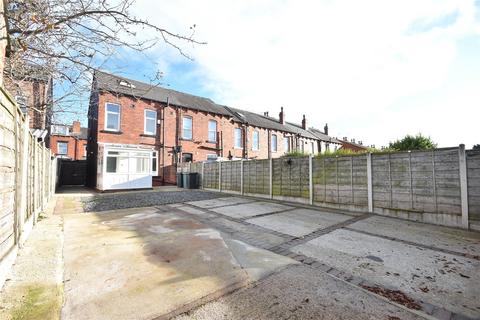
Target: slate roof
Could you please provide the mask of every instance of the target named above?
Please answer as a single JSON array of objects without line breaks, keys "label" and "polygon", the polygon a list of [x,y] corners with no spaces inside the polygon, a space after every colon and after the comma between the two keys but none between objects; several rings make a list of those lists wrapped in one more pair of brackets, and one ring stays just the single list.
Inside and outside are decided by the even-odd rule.
[{"label": "slate roof", "polygon": [[[314,139],[320,139],[316,134],[308,130],[303,129],[300,125],[288,122],[281,124],[278,119],[248,111],[217,104],[210,99],[196,96],[169,89],[164,88],[114,75],[101,71],[95,71],[95,77],[98,89],[147,99],[164,103],[167,103],[167,99],[170,104],[191,109],[228,116],[234,121],[247,124],[258,127],[263,128],[298,134],[304,137]],[[130,87],[119,84],[123,81],[134,86]],[[330,137],[326,136],[328,138],[321,138],[321,140],[334,139]]]},{"label": "slate roof", "polygon": [[[169,102],[170,104],[191,109],[228,116],[232,116],[224,107],[216,104],[210,99],[196,96],[161,87],[130,79],[106,73],[102,71],[95,71],[95,77],[98,89],[127,95],[165,103]],[[130,87],[119,84],[122,82],[133,85],[135,87]]]},{"label": "slate roof", "polygon": [[341,140],[340,142],[338,139],[331,137],[327,135],[323,132],[318,129],[312,127],[312,128],[307,129],[317,138],[315,139],[320,139],[320,140],[329,142],[334,143],[341,144]]}]

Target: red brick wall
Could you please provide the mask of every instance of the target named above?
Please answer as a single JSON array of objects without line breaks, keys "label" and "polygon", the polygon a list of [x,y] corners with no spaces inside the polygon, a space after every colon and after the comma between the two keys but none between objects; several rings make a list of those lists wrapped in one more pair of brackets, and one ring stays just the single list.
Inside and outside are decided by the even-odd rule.
[{"label": "red brick wall", "polygon": [[[239,158],[245,157],[261,159],[268,158],[270,145],[268,129],[250,127],[231,121],[229,117],[183,108],[178,108],[155,102],[103,92],[99,95],[98,112],[96,116],[98,120],[98,142],[152,146],[159,152],[158,161],[159,175],[164,176],[170,182],[175,183],[173,166],[182,158],[180,154],[175,154],[173,150],[176,145],[180,145],[183,153],[191,153],[194,161],[205,161],[208,154],[214,154],[226,158],[230,155]],[[119,104],[121,109],[120,132],[111,132],[105,131],[105,106],[107,102]],[[157,132],[155,136],[145,136],[144,131],[144,109],[157,110],[157,120],[161,119],[163,112],[164,116],[163,124],[157,124]],[[192,140],[185,140],[182,136],[182,120],[184,116],[192,117]],[[208,142],[208,124],[209,120],[217,121],[217,143]],[[271,134],[276,134],[278,138],[277,151],[270,154],[275,158],[284,154],[283,132],[271,131]],[[234,147],[234,128],[242,128],[244,136],[243,143],[245,150]],[[259,150],[252,150],[254,129],[259,131]],[[161,148],[163,142],[164,148]]]},{"label": "red brick wall", "polygon": [[87,140],[83,139],[75,139],[74,137],[70,136],[52,135],[50,138],[50,147],[53,153],[57,155],[58,153],[57,146],[57,142],[68,142],[68,152],[66,156],[73,160],[85,160],[85,147],[87,144]]}]

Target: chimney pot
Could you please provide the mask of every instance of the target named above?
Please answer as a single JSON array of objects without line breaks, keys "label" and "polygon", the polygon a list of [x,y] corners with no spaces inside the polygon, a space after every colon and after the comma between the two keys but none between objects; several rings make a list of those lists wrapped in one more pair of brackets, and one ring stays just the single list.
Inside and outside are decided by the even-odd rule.
[{"label": "chimney pot", "polygon": [[284,111],[282,106],[281,109],[281,110],[279,114],[279,121],[281,124],[285,124],[285,116]]},{"label": "chimney pot", "polygon": [[324,127],[324,132],[327,136],[328,134],[328,123],[326,123]]},{"label": "chimney pot", "polygon": [[305,131],[307,128],[307,126],[305,114],[303,116],[302,123],[302,127]]}]

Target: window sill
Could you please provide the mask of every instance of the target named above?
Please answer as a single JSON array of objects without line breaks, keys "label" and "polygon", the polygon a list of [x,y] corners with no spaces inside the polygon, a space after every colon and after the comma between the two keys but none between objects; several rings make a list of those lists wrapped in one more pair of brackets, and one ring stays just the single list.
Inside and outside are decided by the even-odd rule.
[{"label": "window sill", "polygon": [[185,138],[181,138],[180,140],[185,141],[193,141],[193,137],[192,139]]},{"label": "window sill", "polygon": [[156,134],[155,134],[144,133],[139,135],[142,137],[151,137],[155,138],[156,136]]},{"label": "window sill", "polygon": [[104,133],[113,134],[115,134],[119,135],[124,133],[122,131],[106,130],[102,130],[99,132]]}]

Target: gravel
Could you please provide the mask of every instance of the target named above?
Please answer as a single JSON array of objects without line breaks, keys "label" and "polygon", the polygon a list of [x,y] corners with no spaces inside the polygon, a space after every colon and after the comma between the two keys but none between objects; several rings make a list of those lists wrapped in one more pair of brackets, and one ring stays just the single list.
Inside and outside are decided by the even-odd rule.
[{"label": "gravel", "polygon": [[84,212],[94,212],[128,208],[153,206],[202,200],[206,200],[228,196],[228,195],[212,192],[196,190],[185,190],[181,191],[150,191],[136,192],[106,195],[105,194],[86,199],[83,200]]}]

